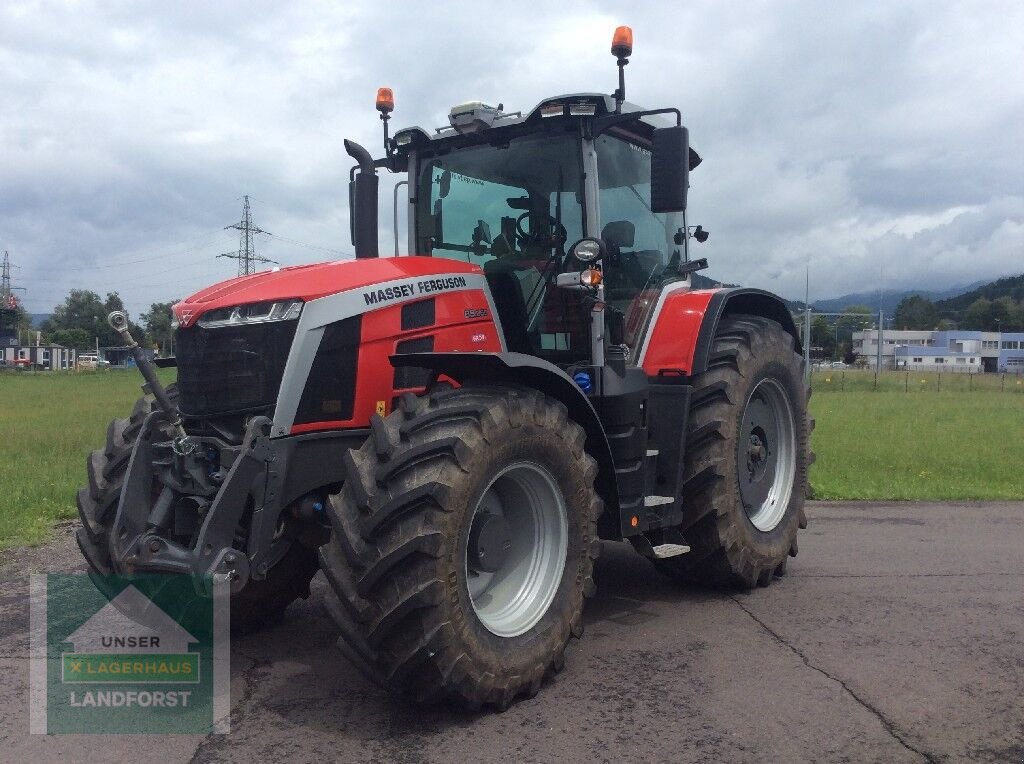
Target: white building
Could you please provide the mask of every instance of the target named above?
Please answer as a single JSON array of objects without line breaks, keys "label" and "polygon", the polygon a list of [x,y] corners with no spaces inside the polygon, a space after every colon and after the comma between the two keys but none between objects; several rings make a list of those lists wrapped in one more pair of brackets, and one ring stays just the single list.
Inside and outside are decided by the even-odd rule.
[{"label": "white building", "polygon": [[[881,368],[917,371],[943,371],[973,373],[1015,370],[1019,364],[1015,346],[1021,347],[1018,333],[1008,333],[969,331],[931,331],[887,330],[882,332]],[[878,356],[879,332],[873,329],[853,332],[853,352],[865,359],[869,368],[875,368]]]}]

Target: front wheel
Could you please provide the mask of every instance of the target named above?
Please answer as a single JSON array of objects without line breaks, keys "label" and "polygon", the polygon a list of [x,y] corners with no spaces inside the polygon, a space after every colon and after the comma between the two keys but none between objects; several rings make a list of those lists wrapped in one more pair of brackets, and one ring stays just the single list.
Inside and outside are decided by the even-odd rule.
[{"label": "front wheel", "polygon": [[568,639],[582,635],[583,596],[592,591],[592,561],[597,552],[596,521],[603,507],[593,488],[598,465],[584,450],[585,435],[560,403],[532,390],[484,385],[434,390],[427,397],[404,396],[400,408],[385,418],[375,417],[365,446],[347,455],[345,488],[331,500],[329,512],[335,531],[329,544],[321,549],[321,563],[334,594],[327,602],[343,632],[338,644],[369,676],[418,701],[451,700],[471,708],[486,704],[504,707],[521,694],[535,694],[546,675],[561,668]]},{"label": "front wheel", "polygon": [[769,584],[774,576],[784,575],[788,557],[797,555],[797,529],[806,527],[804,504],[809,454],[810,422],[807,415],[807,395],[802,376],[802,359],[795,349],[794,338],[775,321],[757,316],[736,315],[723,318],[716,332],[706,371],[694,377],[684,460],[684,515],[681,530],[691,547],[689,554],[656,562],[659,569],[675,578],[721,586],[744,588]]}]

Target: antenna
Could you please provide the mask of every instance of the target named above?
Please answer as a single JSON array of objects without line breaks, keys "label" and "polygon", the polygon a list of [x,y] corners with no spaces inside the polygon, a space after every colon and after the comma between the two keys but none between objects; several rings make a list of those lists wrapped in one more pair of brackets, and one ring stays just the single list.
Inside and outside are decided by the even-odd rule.
[{"label": "antenna", "polygon": [[272,235],[252,224],[249,196],[245,194],[244,199],[243,215],[240,222],[232,225],[226,226],[224,230],[234,229],[240,231],[239,248],[237,252],[220,254],[216,257],[238,259],[238,276],[250,275],[255,272],[257,263],[269,263],[278,264],[277,262],[256,254],[254,247],[254,235],[259,234]]}]

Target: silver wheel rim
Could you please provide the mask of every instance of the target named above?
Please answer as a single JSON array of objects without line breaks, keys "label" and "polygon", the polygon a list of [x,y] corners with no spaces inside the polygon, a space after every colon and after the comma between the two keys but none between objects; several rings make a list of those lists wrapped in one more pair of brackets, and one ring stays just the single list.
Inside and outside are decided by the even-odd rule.
[{"label": "silver wheel rim", "polygon": [[796,469],[795,417],[789,396],[777,379],[766,378],[760,381],[751,392],[744,407],[737,446],[737,463],[740,497],[749,520],[759,531],[768,532],[777,527],[785,515],[792,493]]},{"label": "silver wheel rim", "polygon": [[536,625],[548,610],[558,590],[564,570],[568,544],[568,525],[565,501],[555,480],[548,470],[533,462],[518,462],[504,468],[491,480],[474,510],[463,553],[465,574],[471,603],[477,618],[492,634],[507,638],[521,635]]}]

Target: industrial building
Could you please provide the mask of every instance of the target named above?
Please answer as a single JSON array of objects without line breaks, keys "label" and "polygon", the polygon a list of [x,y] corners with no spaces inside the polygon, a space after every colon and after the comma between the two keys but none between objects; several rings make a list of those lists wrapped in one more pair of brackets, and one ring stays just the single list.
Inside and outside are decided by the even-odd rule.
[{"label": "industrial building", "polygon": [[[1024,332],[989,332],[958,330],[940,331],[887,330],[882,332],[881,368],[885,370],[940,371],[972,373],[985,372],[1024,373]],[[879,345],[878,329],[853,332],[853,352],[865,359],[869,368],[876,368]]]},{"label": "industrial building", "polygon": [[22,345],[12,343],[0,346],[0,360],[4,360],[6,367],[21,367],[46,370],[59,370],[74,369],[77,362],[77,350],[54,344]]}]

